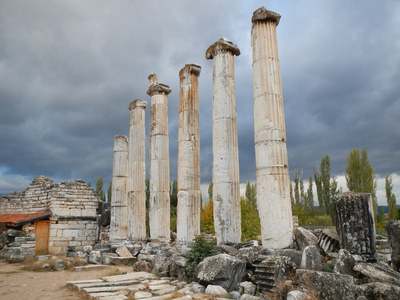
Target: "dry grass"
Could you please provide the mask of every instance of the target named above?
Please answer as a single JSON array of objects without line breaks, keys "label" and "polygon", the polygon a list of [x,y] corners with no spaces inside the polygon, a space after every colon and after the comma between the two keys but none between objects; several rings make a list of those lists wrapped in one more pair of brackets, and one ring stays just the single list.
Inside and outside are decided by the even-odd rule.
[{"label": "dry grass", "polygon": [[[67,270],[71,269],[75,266],[79,264],[77,263],[82,259],[80,258],[70,258],[60,257],[52,258],[40,261],[36,261],[34,257],[29,257],[24,260],[22,269],[26,271],[40,272],[51,271],[54,269],[53,267],[56,261],[61,260],[66,264],[66,266],[65,270]],[[44,268],[42,267],[46,264],[50,264],[50,268]]]}]

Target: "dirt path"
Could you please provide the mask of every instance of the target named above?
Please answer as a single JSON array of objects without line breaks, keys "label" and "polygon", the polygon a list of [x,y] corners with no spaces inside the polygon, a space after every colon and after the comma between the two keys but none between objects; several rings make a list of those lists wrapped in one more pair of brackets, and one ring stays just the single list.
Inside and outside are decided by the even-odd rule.
[{"label": "dirt path", "polygon": [[57,271],[39,272],[23,271],[24,264],[9,264],[4,262],[0,262],[0,300],[13,300],[17,299],[28,300],[79,299],[85,298],[76,291],[72,290],[65,287],[67,281],[90,279],[95,279],[114,274],[120,273],[132,272],[132,266],[107,266],[106,268],[79,272],[71,270]]}]

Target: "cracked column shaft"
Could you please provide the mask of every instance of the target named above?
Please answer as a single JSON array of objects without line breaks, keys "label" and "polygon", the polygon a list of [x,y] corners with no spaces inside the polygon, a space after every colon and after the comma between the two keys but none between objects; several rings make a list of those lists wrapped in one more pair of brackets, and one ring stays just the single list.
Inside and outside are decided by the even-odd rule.
[{"label": "cracked column shaft", "polygon": [[167,96],[171,91],[169,86],[158,83],[156,74],[152,74],[148,76],[149,82],[149,87],[147,93],[151,98],[150,115],[150,163],[149,170],[150,188],[149,211],[150,233],[151,239],[167,243],[170,239],[170,194],[169,196],[170,187],[169,147],[168,122],[168,107]]},{"label": "cracked column shaft", "polygon": [[240,199],[239,172],[238,144],[235,93],[234,66],[234,55],[240,55],[240,49],[230,41],[223,37],[207,49],[206,54],[206,59],[213,59],[213,190],[214,212],[214,225],[217,237],[217,244],[238,243],[241,241],[241,222]]},{"label": "cracked column shaft", "polygon": [[129,149],[128,154],[129,159],[128,182],[128,236],[130,240],[139,241],[146,239],[146,199],[145,182],[146,170],[145,153],[146,149],[145,144],[145,110],[147,106],[147,102],[143,100],[137,99],[130,103],[129,107],[130,113]]},{"label": "cracked column shaft", "polygon": [[200,151],[199,118],[198,79],[202,67],[192,64],[187,64],[179,73],[180,82],[179,105],[178,145],[178,196],[177,219],[177,241],[182,244],[189,243],[193,241],[196,235],[200,235],[200,211],[201,207],[200,186]]},{"label": "cracked column shaft", "polygon": [[262,233],[262,243],[264,248],[283,248],[291,245],[293,225],[290,196],[290,181],[288,165],[284,112],[278,51],[276,36],[276,28],[281,16],[262,7],[253,12],[252,22],[253,72],[254,102],[254,126],[257,181],[257,204],[260,217]]}]

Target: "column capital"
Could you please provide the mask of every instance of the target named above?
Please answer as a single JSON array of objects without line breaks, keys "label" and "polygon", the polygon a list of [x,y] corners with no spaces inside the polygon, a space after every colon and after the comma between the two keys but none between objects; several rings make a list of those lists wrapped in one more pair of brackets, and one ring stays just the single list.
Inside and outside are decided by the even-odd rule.
[{"label": "column capital", "polygon": [[180,78],[184,77],[184,73],[187,73],[192,74],[197,77],[201,76],[200,75],[201,70],[201,66],[194,64],[185,64],[185,67],[184,67],[180,70],[179,75]]},{"label": "column capital", "polygon": [[129,104],[129,110],[132,110],[136,108],[141,108],[146,109],[147,105],[148,105],[147,101],[146,101],[139,99],[137,99],[133,101]]},{"label": "column capital", "polygon": [[147,93],[150,97],[151,96],[158,94],[163,94],[167,95],[172,91],[168,85],[158,83],[157,76],[155,73],[153,73],[148,76],[149,83],[149,87]]},{"label": "column capital", "polygon": [[263,7],[261,7],[254,11],[252,19],[252,23],[263,22],[272,22],[276,23],[276,27],[278,25],[281,17],[280,15],[274,12],[268,10]]},{"label": "column capital", "polygon": [[221,53],[230,52],[234,55],[238,56],[240,55],[240,51],[238,47],[226,38],[222,37],[208,48],[205,55],[207,60],[208,59],[212,59],[217,55]]}]

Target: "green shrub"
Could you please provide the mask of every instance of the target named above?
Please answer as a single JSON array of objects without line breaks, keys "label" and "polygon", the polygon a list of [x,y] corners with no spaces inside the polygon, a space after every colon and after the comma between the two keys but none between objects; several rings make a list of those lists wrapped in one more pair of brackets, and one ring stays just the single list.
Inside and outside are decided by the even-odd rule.
[{"label": "green shrub", "polygon": [[218,253],[218,249],[216,245],[216,240],[207,240],[204,235],[199,235],[195,237],[194,245],[192,249],[188,252],[187,256],[188,262],[186,270],[187,270],[188,278],[191,281],[193,277],[195,269],[200,262],[201,262],[207,257],[215,255]]}]

